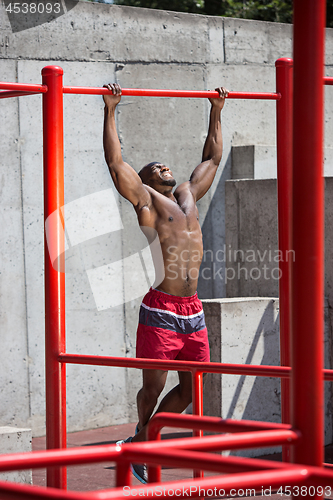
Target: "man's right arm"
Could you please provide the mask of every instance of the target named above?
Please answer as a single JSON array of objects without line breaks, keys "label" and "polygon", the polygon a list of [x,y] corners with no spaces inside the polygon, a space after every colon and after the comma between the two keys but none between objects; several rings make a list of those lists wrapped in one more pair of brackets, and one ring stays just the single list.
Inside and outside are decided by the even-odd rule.
[{"label": "man's right arm", "polygon": [[121,98],[121,90],[118,84],[110,84],[104,86],[113,92],[104,96],[105,107],[104,114],[104,126],[103,141],[105,157],[110,173],[116,188],[120,194],[132,203],[135,207],[139,208],[143,206],[150,206],[151,202],[151,198],[149,192],[145,188],[139,176],[132,167],[123,160],[121,152],[121,147],[116,128],[115,119],[115,109]]}]

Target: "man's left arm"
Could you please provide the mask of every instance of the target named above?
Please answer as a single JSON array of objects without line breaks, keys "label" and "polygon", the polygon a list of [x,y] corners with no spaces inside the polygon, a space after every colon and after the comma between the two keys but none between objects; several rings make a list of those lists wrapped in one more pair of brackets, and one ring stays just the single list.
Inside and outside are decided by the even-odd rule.
[{"label": "man's left arm", "polygon": [[202,163],[197,166],[190,177],[190,189],[196,201],[203,197],[210,187],[214,179],[218,167],[222,157],[223,144],[221,126],[221,114],[228,92],[224,87],[216,88],[220,95],[220,98],[214,98],[210,99],[211,105],[208,134],[204,145],[202,157]]}]

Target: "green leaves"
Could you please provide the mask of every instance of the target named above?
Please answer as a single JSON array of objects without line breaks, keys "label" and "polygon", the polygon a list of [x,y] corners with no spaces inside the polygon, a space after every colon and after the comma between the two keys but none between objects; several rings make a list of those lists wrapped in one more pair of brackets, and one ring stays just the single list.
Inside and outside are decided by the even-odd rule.
[{"label": "green leaves", "polygon": [[[115,4],[150,8],[183,12],[196,13],[206,15],[251,19],[266,21],[286,23],[292,23],[292,0],[114,0]],[[333,0],[327,0],[327,27],[333,27]],[[104,0],[96,0],[104,2]]]},{"label": "green leaves", "polygon": [[226,4],[225,9],[224,16],[267,21],[291,23],[292,21],[292,0],[252,0],[242,1],[226,0],[221,3]]}]

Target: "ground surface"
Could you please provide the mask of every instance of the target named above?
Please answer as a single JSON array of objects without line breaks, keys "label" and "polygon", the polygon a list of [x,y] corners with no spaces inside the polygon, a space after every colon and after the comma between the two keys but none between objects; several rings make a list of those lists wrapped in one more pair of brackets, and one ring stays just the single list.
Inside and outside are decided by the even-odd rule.
[{"label": "ground surface", "polygon": [[[115,485],[115,464],[110,462],[68,467],[68,489],[76,491],[86,491],[111,488]],[[74,447],[89,446],[103,444],[112,444],[121,439],[125,439],[134,434],[135,424],[126,424],[115,426],[72,433],[68,434],[68,447]],[[162,481],[178,480],[192,477],[192,471],[174,468],[164,467],[162,470]],[[192,433],[179,429],[165,428],[162,433],[164,438],[170,438],[190,436]],[[33,470],[33,484],[39,486],[46,486],[46,470]],[[267,500],[268,496],[272,500],[286,500],[292,498],[287,496],[283,496],[267,492],[266,496],[251,497],[256,500]],[[45,437],[33,438],[32,445],[34,450],[41,450],[45,449]],[[325,461],[328,463],[333,463],[333,445],[325,448]],[[264,457],[273,460],[281,460],[281,454],[277,454]],[[137,479],[133,477],[132,486],[141,486],[141,484]],[[206,472],[204,476],[211,476],[215,474]],[[333,498],[333,494],[329,496]]]}]

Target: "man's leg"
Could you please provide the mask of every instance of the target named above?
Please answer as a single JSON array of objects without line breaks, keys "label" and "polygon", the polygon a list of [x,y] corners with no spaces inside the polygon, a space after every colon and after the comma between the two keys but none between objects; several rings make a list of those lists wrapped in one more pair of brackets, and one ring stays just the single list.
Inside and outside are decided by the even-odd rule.
[{"label": "man's leg", "polygon": [[164,388],[168,371],[143,369],[143,386],[139,391],[137,395],[137,404],[139,421],[138,425],[139,431],[133,438],[132,441],[142,441],[146,439],[146,432],[145,427],[149,420],[157,403],[158,398]]},{"label": "man's leg", "polygon": [[160,404],[156,412],[167,412],[182,413],[192,401],[192,378],[190,372],[178,372],[179,380],[179,384],[169,391],[163,399]]},{"label": "man's leg", "polygon": [[[182,413],[192,401],[192,386],[191,373],[187,372],[178,372],[179,378],[179,384],[167,393],[161,402],[156,412],[167,412]],[[138,433],[133,439],[132,441],[143,441],[147,439],[146,434],[146,426],[156,404],[158,396],[157,395],[154,406],[148,406],[152,409],[146,421],[145,419],[140,420],[145,423]],[[162,389],[163,389],[165,383],[167,372],[162,372],[165,376],[164,382]],[[139,408],[139,395],[143,388],[138,394],[138,410]],[[145,416],[148,416],[148,411],[146,411]],[[149,372],[154,370],[145,370]]]}]

